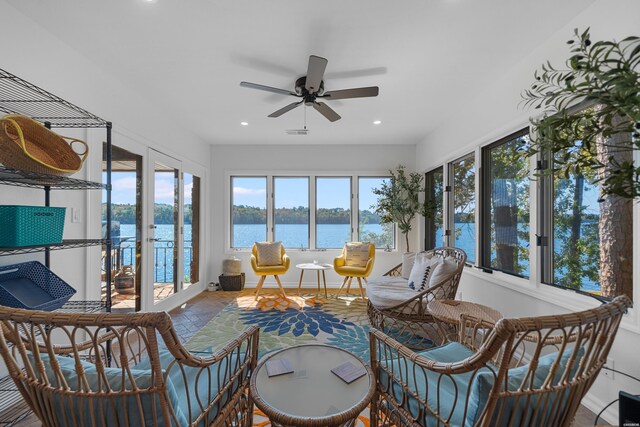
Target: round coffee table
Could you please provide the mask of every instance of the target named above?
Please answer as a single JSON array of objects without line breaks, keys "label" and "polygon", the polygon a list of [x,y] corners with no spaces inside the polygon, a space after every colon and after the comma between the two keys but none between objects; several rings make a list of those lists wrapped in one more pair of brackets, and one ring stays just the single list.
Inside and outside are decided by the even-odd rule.
[{"label": "round coffee table", "polygon": [[488,327],[492,328],[498,320],[504,316],[498,311],[485,305],[466,301],[454,300],[432,300],[427,305],[427,311],[437,320],[449,326],[447,327],[439,326],[444,339],[451,341],[455,339],[458,335],[458,329],[460,326],[461,315],[470,316],[479,320]]},{"label": "round coffee table", "polygon": [[[255,404],[270,419],[273,424],[285,426],[329,426],[350,425],[372,400],[376,384],[372,370],[361,359],[347,351],[336,347],[318,344],[310,344],[291,347],[268,354],[260,360],[250,381],[250,392]],[[354,366],[365,368],[366,374],[348,384],[330,371],[346,362],[351,362]],[[267,361],[287,359],[294,372],[277,376],[268,377],[265,365]]]},{"label": "round coffee table", "polygon": [[327,299],[327,295],[326,280],[325,271],[334,267],[330,264],[312,263],[303,263],[295,265],[297,266],[295,267],[301,270],[298,289],[298,295],[300,294],[304,271],[307,270],[315,270],[317,273],[317,291],[316,295],[318,295],[320,291],[320,274],[322,271],[322,277],[324,285],[325,297]]}]

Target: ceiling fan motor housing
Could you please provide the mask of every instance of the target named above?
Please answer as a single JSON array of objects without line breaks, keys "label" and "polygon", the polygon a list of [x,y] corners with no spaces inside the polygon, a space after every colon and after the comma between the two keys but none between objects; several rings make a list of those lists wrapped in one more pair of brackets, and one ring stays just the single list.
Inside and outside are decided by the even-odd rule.
[{"label": "ceiling fan motor housing", "polygon": [[312,93],[309,93],[306,88],[306,76],[302,76],[296,80],[295,85],[295,91],[296,93],[305,97],[305,102],[307,96],[313,95],[313,98],[318,95],[322,95],[324,91],[324,82],[322,79],[320,83],[320,88],[316,91]]}]

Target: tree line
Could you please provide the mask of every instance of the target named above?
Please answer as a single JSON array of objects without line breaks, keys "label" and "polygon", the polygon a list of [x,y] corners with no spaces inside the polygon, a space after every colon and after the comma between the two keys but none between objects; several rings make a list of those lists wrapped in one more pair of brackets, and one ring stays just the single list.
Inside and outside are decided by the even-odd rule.
[{"label": "tree line", "polygon": [[[111,204],[112,220],[120,222],[122,224],[136,224],[136,205],[128,204]],[[169,204],[154,204],[154,224],[174,224],[177,213],[174,209],[174,206]],[[192,204],[187,204],[184,208],[184,224],[192,224]],[[103,211],[103,219],[106,215],[106,204],[103,203],[102,207]]]},{"label": "tree line", "polygon": [[[262,224],[266,223],[267,214],[266,209],[252,206],[240,205],[234,205],[232,210],[233,224]],[[309,208],[300,206],[292,208],[281,208],[275,209],[275,221],[279,224],[309,224]],[[316,219],[316,224],[350,224],[351,220],[351,214],[350,210],[339,208],[321,208],[317,210]],[[360,211],[360,224],[379,223],[380,217],[368,210]]]}]

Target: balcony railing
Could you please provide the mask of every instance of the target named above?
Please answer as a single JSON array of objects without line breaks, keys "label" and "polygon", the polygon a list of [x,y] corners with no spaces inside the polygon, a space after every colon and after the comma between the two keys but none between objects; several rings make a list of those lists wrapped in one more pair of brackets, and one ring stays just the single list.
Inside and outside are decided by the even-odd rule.
[{"label": "balcony railing", "polygon": [[[154,283],[173,283],[174,279],[175,241],[160,239],[154,243]],[[120,242],[114,249],[114,265],[117,269],[123,265],[135,265],[136,247],[135,238],[131,237],[122,237]],[[178,275],[182,271],[185,283],[191,283],[190,265],[193,253],[192,245],[192,241],[184,241],[184,264],[181,270],[178,265]]]}]

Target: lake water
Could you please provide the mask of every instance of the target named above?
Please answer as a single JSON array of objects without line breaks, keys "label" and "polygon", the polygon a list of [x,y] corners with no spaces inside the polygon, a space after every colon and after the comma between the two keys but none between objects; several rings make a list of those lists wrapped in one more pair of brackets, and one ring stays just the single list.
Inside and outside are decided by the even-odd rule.
[{"label": "lake water", "polygon": [[[156,245],[155,283],[171,282],[173,275],[173,224],[157,225],[155,236],[161,240]],[[345,242],[350,241],[350,224],[319,224],[317,232],[317,248],[342,248]],[[286,248],[308,248],[307,224],[278,224],[275,230],[277,240],[282,240]],[[264,241],[266,237],[266,226],[259,224],[235,224],[234,229],[234,239],[235,247],[241,247],[250,248],[255,241]],[[475,223],[458,223],[455,227],[461,230],[455,245],[466,251],[470,260],[475,260]],[[183,277],[189,282],[191,257],[191,224],[184,224],[185,244],[183,270]],[[122,265],[133,264],[135,244],[132,239],[122,243]],[[120,238],[135,236],[135,224],[120,224]],[[362,224],[363,231],[378,234],[383,234],[383,227],[379,224]],[[582,290],[600,291],[599,283],[584,278]],[[440,229],[436,232],[436,246],[442,246],[442,233]],[[525,260],[523,275],[529,276],[528,260]],[[520,246],[529,247],[529,241],[520,238]],[[555,239],[556,250],[560,249],[563,242]]]}]

